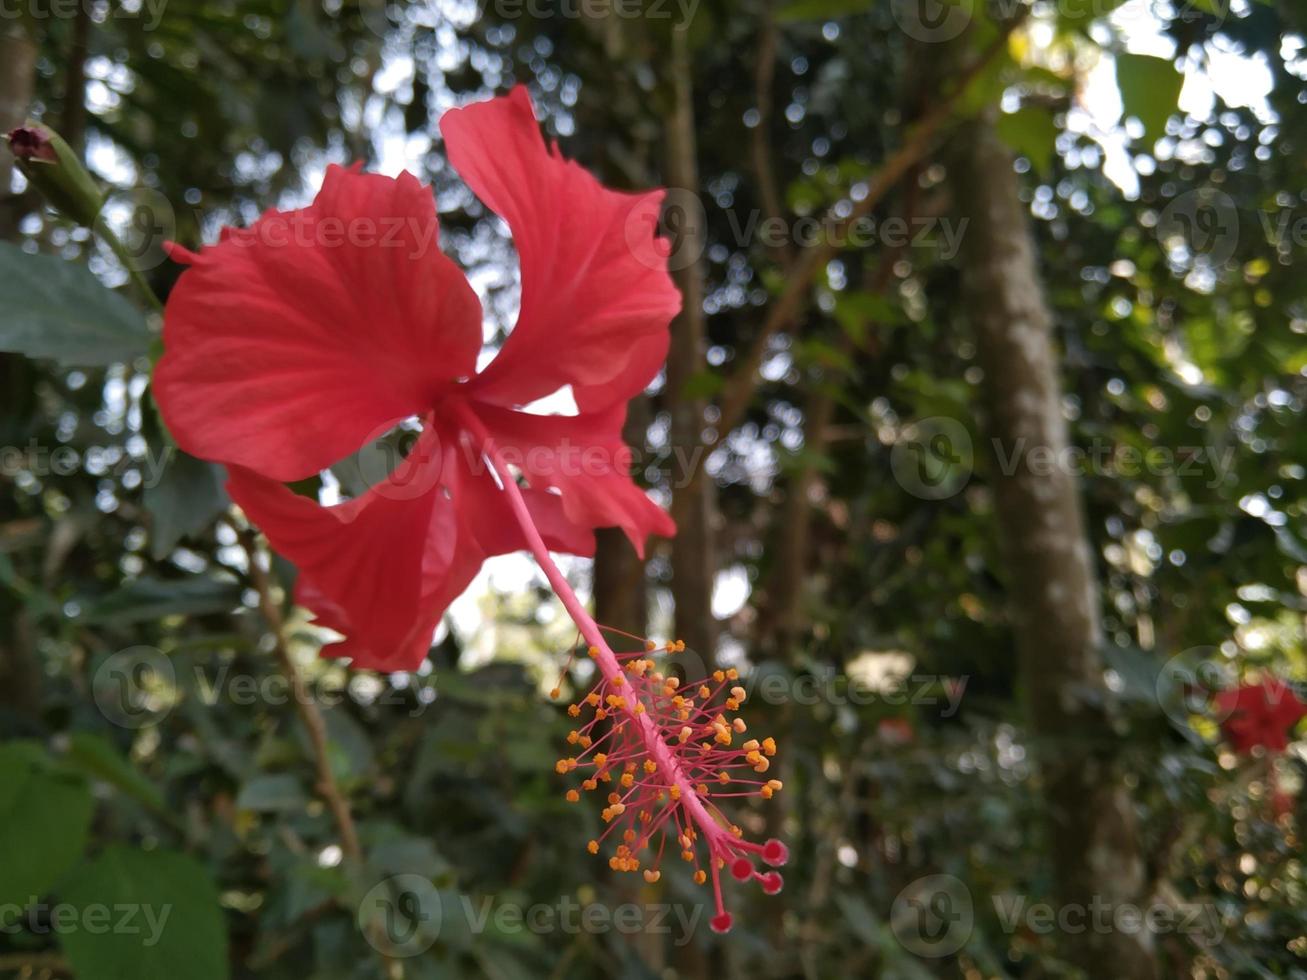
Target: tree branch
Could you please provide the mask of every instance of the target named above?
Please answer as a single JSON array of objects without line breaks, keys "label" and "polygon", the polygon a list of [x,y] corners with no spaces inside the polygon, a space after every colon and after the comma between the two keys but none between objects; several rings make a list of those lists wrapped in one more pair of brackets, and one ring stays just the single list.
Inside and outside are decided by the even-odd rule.
[{"label": "tree branch", "polygon": [[[1004,27],[996,38],[972,64],[958,75],[954,89],[917,123],[902,146],[870,179],[865,196],[854,204],[850,213],[842,219],[830,212],[827,226],[833,230],[821,243],[805,247],[788,271],[785,289],[774,303],[753,342],[728,382],[720,402],[715,436],[705,446],[710,450],[720,444],[742,421],[758,385],[758,373],[772,337],[793,325],[806,301],[808,292],[816,277],[836,254],[850,227],[869,214],[928,151],[972,84],[1006,47],[1010,34],[1024,19],[1019,16]],[[702,479],[704,467],[699,466],[690,477],[691,485]]]},{"label": "tree branch", "polygon": [[293,659],[285,642],[284,621],[280,609],[272,595],[270,578],[260,563],[257,539],[253,531],[248,529],[235,529],[247,559],[250,580],[258,594],[260,609],[274,637],[276,656],[289,683],[299,716],[308,733],[318,777],[317,789],[329,807],[339,831],[343,854],[353,864],[362,864],[363,856],[356,829],[348,802],[341,792],[330,764],[327,731],[325,721]]}]

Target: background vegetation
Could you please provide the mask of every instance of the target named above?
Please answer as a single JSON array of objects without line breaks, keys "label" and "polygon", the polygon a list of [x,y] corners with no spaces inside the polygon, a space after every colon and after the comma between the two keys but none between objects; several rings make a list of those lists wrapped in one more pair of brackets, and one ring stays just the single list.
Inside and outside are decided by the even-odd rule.
[{"label": "background vegetation", "polygon": [[[753,692],[750,723],[777,736],[785,790],[767,809],[740,808],[750,834],[784,836],[793,855],[783,895],[733,894],[737,926],[727,938],[708,931],[704,893],[676,874],[651,887],[584,853],[598,815],[566,804],[553,766],[568,720],[547,698],[571,635],[541,578],[513,559],[478,581],[414,676],[354,675],[314,657],[322,639],[300,611],[283,606],[289,649],[277,647],[215,469],[166,451],[148,392],[152,322],[119,257],[46,203],[0,155],[0,347],[0,455],[0,969],[19,976],[138,977],[1305,977],[1304,751],[1237,753],[1221,739],[1215,691],[1270,675],[1306,681],[1307,285],[1299,266],[1307,240],[1307,10],[1292,0],[965,2],[858,0],[308,2],[304,0],[24,0],[0,7],[0,127],[34,117],[60,130],[107,190],[106,215],[160,295],[178,274],[158,249],[165,236],[193,246],[271,206],[305,203],[329,160],[413,171],[436,187],[446,248],[472,274],[498,332],[513,321],[516,263],[506,236],[447,167],[434,122],[446,107],[527,82],[550,136],[615,187],[668,186],[675,273],[687,299],[665,375],[634,408],[629,433],[651,490],[683,528],[642,566],[617,536],[570,570],[611,625],[686,642],[705,659],[740,666]],[[1174,912],[1171,926],[1049,927],[1030,910],[1094,904]],[[324,773],[285,675],[296,663],[328,734]],[[94,928],[89,907],[138,908],[138,927]],[[350,811],[357,847],[328,803],[327,774]],[[172,910],[151,943],[145,913]]]}]

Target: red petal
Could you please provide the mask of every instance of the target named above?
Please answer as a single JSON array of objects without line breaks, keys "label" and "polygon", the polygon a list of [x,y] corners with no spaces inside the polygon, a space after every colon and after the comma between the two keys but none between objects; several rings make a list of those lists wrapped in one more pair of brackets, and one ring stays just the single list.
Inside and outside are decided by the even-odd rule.
[{"label": "red petal", "polygon": [[642,556],[648,535],[674,536],[676,523],[631,480],[632,452],[621,439],[627,406],[620,403],[602,412],[576,416],[539,416],[483,405],[473,406],[508,462],[517,467],[534,488],[552,487],[560,490],[563,513],[572,524],[587,528],[620,526]]},{"label": "red petal", "polygon": [[[314,612],[319,624],[344,634],[344,640],[325,649],[324,655],[352,658],[353,666],[387,671],[415,669],[426,655],[435,629],[449,604],[466,589],[487,556],[525,549],[526,543],[500,491],[487,470],[476,470],[450,432],[426,429],[408,456],[387,479],[357,499],[327,508],[247,469],[231,467],[228,487],[234,499],[267,536],[276,550],[299,568],[295,601]],[[585,555],[594,554],[594,535],[565,518],[561,498],[540,489],[523,491],[542,536],[551,549]]]},{"label": "red petal", "polygon": [[439,123],[452,164],[481,200],[508,222],[521,263],[522,297],[518,321],[500,353],[468,389],[475,399],[504,407],[525,405],[570,384],[581,410],[598,410],[630,399],[650,382],[666,358],[669,320],[680,310],[681,298],[667,272],[665,241],[654,237],[662,193],[624,194],[606,189],[580,166],[546,150],[526,89],[519,85],[509,95],[447,112]]},{"label": "red petal", "polygon": [[328,508],[241,467],[231,467],[227,489],[249,518],[264,531],[275,550],[297,566],[300,576],[296,594],[330,627],[350,634],[349,648],[333,651],[372,664],[399,660],[416,666],[428,649],[435,622],[425,599],[443,586],[456,562],[457,524],[454,508],[440,487],[442,459],[435,435],[426,431],[407,458],[388,479],[355,500]]},{"label": "red petal", "polygon": [[341,459],[407,416],[425,413],[450,381],[473,373],[481,344],[481,306],[463,274],[438,250],[435,205],[430,191],[407,173],[396,179],[332,167],[312,207],[288,213],[269,212],[249,229],[229,232],[198,256],[177,254],[192,263],[171,293],[165,315],[164,354],[155,373],[154,390],[166,422],[181,447],[195,456],[244,467],[283,482],[305,478]]}]

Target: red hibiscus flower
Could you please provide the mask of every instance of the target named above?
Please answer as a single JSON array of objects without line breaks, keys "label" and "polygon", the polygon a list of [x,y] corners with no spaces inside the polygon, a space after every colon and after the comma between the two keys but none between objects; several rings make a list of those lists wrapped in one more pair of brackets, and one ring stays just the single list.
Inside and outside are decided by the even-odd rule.
[{"label": "red hibiscus flower", "polygon": [[[667,356],[668,324],[681,302],[666,270],[666,245],[652,233],[662,194],[618,195],[544,145],[525,90],[446,114],[440,125],[453,163],[481,200],[508,222],[521,259],[522,297],[518,321],[498,355],[479,371],[482,312],[468,281],[437,248],[433,196],[408,174],[395,179],[332,168],[311,207],[268,215],[199,254],[173,249],[188,266],[169,299],[155,393],[165,419],[182,449],[228,466],[230,495],[299,570],[295,599],[347,638],[332,650],[362,667],[412,669],[424,658],[438,618],[490,554],[529,549],[575,622],[598,671],[594,689],[567,709],[570,717],[592,716],[569,735],[579,754],[558,761],[558,773],[586,772],[583,791],[607,790],[606,829],[588,848],[613,847],[610,866],[657,880],[667,842],[715,892],[714,930],[731,928],[721,893],[721,869],[774,895],[784,882],[754,864],[783,865],[788,853],[781,842],[749,843],[714,802],[723,797],[772,797],[783,784],[766,776],[776,741],[743,737],[748,727],[735,713],[747,696],[732,669],[683,683],[651,656],[684,652],[677,642],[617,654],[553,562],[550,550],[592,555],[594,527],[618,525],[641,551],[649,533],[671,535],[675,525],[630,480],[621,432],[628,400],[646,386]],[[356,499],[326,507],[284,486],[316,474],[415,416],[422,430],[402,464]],[[579,412],[574,416],[531,415],[524,406],[569,385]]]},{"label": "red hibiscus flower", "polygon": [[[195,254],[174,247],[173,257],[189,265],[169,299],[154,395],[181,449],[228,466],[230,495],[299,571],[296,599],[347,639],[329,649],[360,667],[412,670],[422,661],[444,608],[464,590],[486,557],[527,547],[466,423],[476,418],[522,472],[530,515],[552,550],[593,555],[593,528],[619,525],[641,551],[649,534],[672,535],[675,524],[628,478],[629,454],[620,437],[628,400],[650,383],[666,357],[669,322],[681,305],[653,227],[663,192],[629,195],[608,190],[578,166],[545,147],[524,87],[507,96],[446,113],[440,125],[454,166],[483,202],[508,222],[521,263],[522,298],[518,321],[497,356],[479,372],[483,313],[468,280],[438,248],[434,196],[410,174],[395,179],[331,166],[313,205],[295,212],[269,212],[248,230],[226,230],[219,244]],[[318,474],[413,416],[421,420],[422,433],[402,465],[362,496],[325,507],[283,486]],[[521,407],[570,385],[577,416],[533,416]]]},{"label": "red hibiscus flower", "polygon": [[1300,719],[1307,715],[1307,707],[1290,687],[1278,679],[1268,679],[1254,685],[1245,685],[1218,693],[1215,703],[1222,717],[1221,729],[1226,738],[1237,751],[1248,753],[1259,745],[1273,753],[1285,751],[1289,742],[1289,734]]}]

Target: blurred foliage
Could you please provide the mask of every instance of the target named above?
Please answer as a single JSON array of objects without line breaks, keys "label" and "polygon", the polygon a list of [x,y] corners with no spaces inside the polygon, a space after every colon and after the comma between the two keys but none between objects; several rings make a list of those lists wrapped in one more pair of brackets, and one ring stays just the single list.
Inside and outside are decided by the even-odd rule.
[{"label": "blurred foliage", "polygon": [[[473,624],[450,622],[419,673],[380,678],[314,659],[323,636],[291,609],[292,644],[329,725],[332,768],[356,815],[365,861],[344,861],[303,732],[279,673],[212,467],[172,454],[148,397],[149,364],[123,268],[87,234],[23,197],[20,241],[0,246],[0,348],[34,355],[0,354],[0,889],[0,968],[23,976],[280,977],[884,976],[1068,977],[1050,933],[1004,919],[1005,898],[1039,903],[1052,888],[995,537],[976,366],[949,229],[962,235],[941,160],[927,159],[878,210],[872,244],[838,250],[798,331],[772,339],[748,419],[707,462],[720,492],[722,569],[750,584],[748,601],[727,613],[720,657],[789,695],[754,698],[750,727],[778,736],[785,789],[770,811],[739,809],[749,833],[781,832],[794,854],[782,897],[735,894],[736,931],[722,939],[706,929],[705,894],[672,872],[654,887],[613,875],[584,851],[598,815],[566,804],[552,766],[568,720],[546,697],[571,636],[539,581],[474,597]],[[1124,748],[1157,902],[1202,912],[1198,926],[1153,937],[1163,976],[1307,977],[1307,913],[1302,848],[1307,753],[1245,759],[1222,747],[1205,691],[1263,672],[1306,681],[1307,289],[1299,270],[1307,243],[1307,17],[1295,3],[1176,2],[1146,17],[1136,0],[1125,23],[1104,4],[1041,4],[964,102],[964,112],[1002,103],[1001,133],[1018,155],[1057,334],[1103,601],[1114,727],[1082,736]],[[167,201],[170,233],[188,244],[310,196],[327,161],[409,167],[436,186],[448,248],[484,291],[491,319],[506,328],[514,305],[513,257],[502,232],[446,168],[434,121],[445,107],[526,80],[564,149],[617,186],[659,183],[675,3],[623,5],[635,15],[527,14],[520,4],[171,0],[164,6],[91,3],[88,16],[28,18],[40,46],[33,114],[58,126],[71,113],[66,83],[85,29],[86,160],[118,201],[150,191]],[[946,87],[948,70],[905,4],[816,0],[730,3],[689,8],[707,247],[709,363],[694,393],[717,393],[786,278],[776,249],[748,228],[767,208],[749,148],[759,126],[791,231],[858,192]],[[799,642],[777,650],[764,626],[791,477],[817,472]],[[896,477],[893,455],[919,421],[943,418],[971,434],[976,466],[954,494],[924,497]],[[975,926],[948,952],[922,956],[896,902],[915,881],[941,873],[963,882]],[[1204,119],[1176,111],[1182,76],[1227,73],[1231,51],[1269,73],[1266,110],[1220,95]],[[56,903],[173,909],[161,933],[51,925]],[[1089,72],[1111,57],[1126,118],[1115,134],[1097,131],[1081,104]],[[601,911],[636,905],[638,928],[562,926],[569,903]],[[909,676],[861,699],[843,696],[869,666],[907,659]],[[758,114],[758,39],[776,31],[770,116]],[[420,877],[419,911],[374,899],[393,875]],[[655,626],[667,622],[667,551],[647,568]],[[804,425],[814,393],[834,399],[834,418],[817,445]],[[655,460],[666,447],[665,392],[656,389],[648,447]],[[396,906],[411,932],[402,950],[376,935]],[[974,3],[968,50],[979,50],[996,29]],[[161,260],[146,275],[165,294],[176,269]],[[501,911],[554,914],[540,929]],[[896,216],[912,231],[903,246],[888,240]],[[668,472],[654,464],[646,474],[662,493]]]}]

